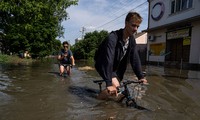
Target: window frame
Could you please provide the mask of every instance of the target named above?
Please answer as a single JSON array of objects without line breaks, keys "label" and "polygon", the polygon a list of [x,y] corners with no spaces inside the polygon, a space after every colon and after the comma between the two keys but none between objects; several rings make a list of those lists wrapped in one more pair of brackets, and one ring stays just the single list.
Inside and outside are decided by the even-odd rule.
[{"label": "window frame", "polygon": [[189,9],[193,7],[193,4],[194,0],[171,0],[171,4],[170,2],[171,6],[171,14],[172,14],[183,11]]}]

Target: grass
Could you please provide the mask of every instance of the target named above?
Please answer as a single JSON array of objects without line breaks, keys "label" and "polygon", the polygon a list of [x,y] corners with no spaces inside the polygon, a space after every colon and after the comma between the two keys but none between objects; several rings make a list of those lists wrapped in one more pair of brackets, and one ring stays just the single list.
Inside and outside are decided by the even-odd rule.
[{"label": "grass", "polygon": [[15,55],[8,55],[0,54],[0,63],[4,63],[17,64],[27,64],[32,62],[33,60],[32,59],[28,59],[24,58],[23,59]]}]

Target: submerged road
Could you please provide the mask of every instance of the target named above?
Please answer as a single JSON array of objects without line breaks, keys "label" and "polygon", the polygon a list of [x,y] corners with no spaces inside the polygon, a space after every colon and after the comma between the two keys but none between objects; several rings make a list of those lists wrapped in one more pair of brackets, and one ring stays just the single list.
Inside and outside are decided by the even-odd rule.
[{"label": "submerged road", "polygon": [[[72,70],[72,76],[60,77],[58,74],[58,65],[53,62],[44,62],[34,63],[30,65],[19,65],[15,66],[11,65],[0,65],[0,120],[102,120],[106,119],[123,120],[175,120],[179,119],[186,120],[198,120],[200,116],[200,71],[191,71],[165,68],[156,66],[151,66],[144,68],[147,73],[147,77],[149,85],[136,89],[143,89],[138,93],[131,93],[136,95],[138,104],[143,106],[152,110],[153,111],[143,111],[132,108],[127,108],[124,104],[120,104],[113,101],[102,101],[95,98],[98,91],[98,86],[91,81],[101,79],[94,69],[89,63],[85,62],[77,61],[75,66]],[[130,68],[129,67],[124,78],[129,79],[135,78]]]}]

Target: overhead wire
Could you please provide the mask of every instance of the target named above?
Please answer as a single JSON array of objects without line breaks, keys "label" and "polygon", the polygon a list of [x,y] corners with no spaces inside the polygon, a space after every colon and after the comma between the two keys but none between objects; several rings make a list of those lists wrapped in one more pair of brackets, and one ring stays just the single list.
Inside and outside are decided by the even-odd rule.
[{"label": "overhead wire", "polygon": [[[115,24],[119,24],[125,21],[123,20],[125,19],[119,19],[115,22],[114,26],[113,24],[107,25],[105,25],[107,26],[103,28],[105,29],[110,28],[108,29],[114,28],[112,27],[117,25]],[[144,6],[142,5],[146,5],[144,4],[148,2],[143,3],[141,6],[138,7]],[[147,9],[143,9],[143,11],[145,10]],[[132,10],[133,10],[133,9],[132,8]],[[139,9],[139,11],[140,11],[140,10]],[[145,18],[145,17],[144,16],[144,18]],[[141,23],[141,25],[142,25],[142,24]]]},{"label": "overhead wire", "polygon": [[[127,1],[123,3],[123,6],[121,8],[114,12],[115,15],[116,13],[119,14],[118,12],[119,12],[126,7],[133,6],[133,3],[138,1],[142,1],[140,0],[134,0],[136,1],[132,0],[130,1],[132,2],[127,2]],[[120,24],[120,23],[124,22],[124,18],[122,21],[121,19],[119,20],[118,21],[115,25],[111,24],[103,28],[106,29],[104,28],[109,28],[109,29],[114,26],[116,26],[116,24]],[[118,27],[118,26],[117,25],[117,27]]]},{"label": "overhead wire", "polygon": [[[119,3],[119,1],[114,0],[114,2],[112,2],[112,4],[110,5],[111,7],[109,8],[109,11],[107,11],[107,13],[104,14],[107,14],[109,12],[109,13],[112,13],[110,11],[115,11],[111,9],[115,9]],[[66,33],[67,32],[67,34],[76,34],[76,35],[79,35],[79,37],[82,36],[80,32],[81,32],[81,30],[78,31],[66,31],[66,26],[63,26],[64,29]],[[91,21],[94,21],[94,20],[90,19],[90,21],[88,21],[88,23],[86,23],[86,26],[91,26],[88,24],[91,23]],[[80,29],[81,29],[81,28]],[[79,34],[80,34],[80,35]]]},{"label": "overhead wire", "polygon": [[141,4],[132,9],[127,12],[126,12],[115,18],[97,27],[96,26],[97,29],[102,27],[116,20],[125,15],[130,11],[132,11],[141,6],[145,4],[146,3],[147,3],[147,1],[142,3]]},{"label": "overhead wire", "polygon": [[[128,13],[130,11],[132,11],[138,8],[139,7],[143,6],[144,4],[148,2],[149,1],[146,1],[142,3],[130,10],[129,10],[126,12],[122,14],[107,22],[103,24],[96,27],[96,31],[97,30],[103,27],[104,26],[105,26],[117,20]],[[126,7],[130,5],[134,2],[136,1],[132,0],[130,1],[132,2],[126,1],[127,2],[123,1],[124,3],[122,7],[116,11],[112,13],[109,14],[113,14],[113,15],[119,12],[121,12],[119,11],[125,8],[123,7]],[[72,34],[72,33],[76,35],[79,35],[79,38],[81,36],[80,31],[75,31],[77,32],[73,31],[68,31],[68,34]],[[115,1],[112,5],[113,6],[109,9],[113,9],[118,7],[119,6],[115,6],[120,2]],[[114,25],[111,25],[104,28],[109,28],[113,26]],[[64,29],[67,29],[65,27],[64,25]],[[104,13],[107,14],[109,13]]]},{"label": "overhead wire", "polygon": [[[123,0],[123,2],[121,2],[121,0],[118,1],[114,3],[117,3],[115,5],[111,5],[110,10],[106,12],[109,14],[112,15],[117,15],[115,13],[117,12],[114,10],[119,9],[116,11],[120,11],[121,9],[125,7],[123,3],[127,3],[128,2]],[[110,12],[111,11],[113,12]],[[108,12],[109,12],[109,13],[108,13]]]},{"label": "overhead wire", "polygon": [[125,8],[126,7],[131,6],[129,5],[133,5],[131,4],[137,1],[131,0],[131,2],[125,1],[127,2],[123,1],[123,6],[119,8],[121,9],[119,9],[113,13],[115,14],[115,15]]}]

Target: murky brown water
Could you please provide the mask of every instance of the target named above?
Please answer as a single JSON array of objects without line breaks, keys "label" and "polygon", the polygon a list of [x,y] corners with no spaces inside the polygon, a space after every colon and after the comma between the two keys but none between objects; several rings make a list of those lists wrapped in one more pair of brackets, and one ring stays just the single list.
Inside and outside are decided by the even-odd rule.
[{"label": "murky brown water", "polygon": [[[78,62],[77,60],[75,68],[71,69],[73,73],[71,77],[58,77],[58,65],[51,62],[36,63],[31,65],[17,66],[0,65],[0,120],[104,120],[109,118],[119,120],[178,120],[176,119],[185,120],[199,120],[200,114],[200,72],[194,71],[188,71],[172,69],[166,69],[159,67],[151,66],[147,68],[147,78],[149,82],[149,86],[144,86],[142,93],[136,93],[139,94],[137,102],[141,105],[151,110],[152,111],[144,111],[133,108],[127,108],[124,104],[120,104],[113,101],[101,101],[96,99],[95,97],[99,87],[91,81],[101,79],[94,70],[90,70],[78,69],[89,65],[85,62]],[[131,74],[131,70],[128,70],[126,74],[126,78],[134,78]]]}]

